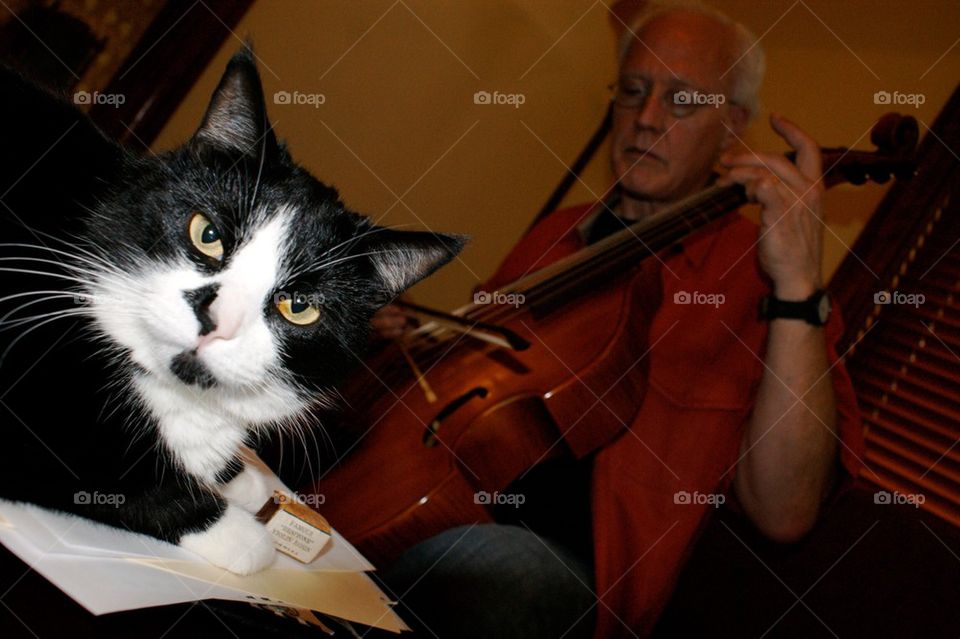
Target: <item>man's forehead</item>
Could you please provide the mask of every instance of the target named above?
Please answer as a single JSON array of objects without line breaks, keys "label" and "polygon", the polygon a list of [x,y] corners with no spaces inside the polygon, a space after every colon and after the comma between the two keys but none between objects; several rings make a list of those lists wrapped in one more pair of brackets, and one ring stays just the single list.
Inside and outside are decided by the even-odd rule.
[{"label": "man's forehead", "polygon": [[731,33],[730,28],[703,14],[688,12],[678,12],[656,17],[645,25],[633,40],[621,68],[621,75],[640,75],[669,84],[679,83],[706,86],[722,84],[730,62],[730,49]]}]

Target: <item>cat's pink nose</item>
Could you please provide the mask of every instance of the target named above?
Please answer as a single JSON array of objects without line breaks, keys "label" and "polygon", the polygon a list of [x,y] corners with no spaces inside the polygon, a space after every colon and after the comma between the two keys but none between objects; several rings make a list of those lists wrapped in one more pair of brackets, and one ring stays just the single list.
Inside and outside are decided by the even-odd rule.
[{"label": "cat's pink nose", "polygon": [[239,309],[229,309],[229,304],[224,302],[224,296],[218,296],[210,306],[209,315],[214,324],[214,330],[200,336],[197,345],[197,351],[217,339],[228,340],[235,338],[239,331],[243,320],[243,312]]},{"label": "cat's pink nose", "polygon": [[235,328],[223,330],[221,328],[222,324],[218,324],[216,328],[211,332],[199,337],[199,338],[196,348],[200,350],[209,344],[219,339],[228,340],[232,339],[236,336],[239,323],[237,323]]}]

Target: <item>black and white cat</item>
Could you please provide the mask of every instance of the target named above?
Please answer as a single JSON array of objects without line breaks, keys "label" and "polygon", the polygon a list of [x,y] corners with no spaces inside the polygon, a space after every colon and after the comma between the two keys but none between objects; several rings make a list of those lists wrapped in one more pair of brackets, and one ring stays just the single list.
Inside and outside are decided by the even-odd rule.
[{"label": "black and white cat", "polygon": [[336,192],[294,163],[271,129],[253,56],[245,48],[230,61],[197,132],[184,146],[159,156],[135,156],[109,141],[82,114],[9,71],[0,71],[0,464],[0,497],[59,509],[177,543],[234,572],[244,574],[267,567],[275,556],[269,536],[252,514],[269,498],[261,481],[238,457],[241,446],[261,429],[305,424],[307,409],[330,398],[333,385],[355,362],[368,340],[370,317],[380,306],[454,257],[464,244],[460,236],[389,230],[345,209]]}]

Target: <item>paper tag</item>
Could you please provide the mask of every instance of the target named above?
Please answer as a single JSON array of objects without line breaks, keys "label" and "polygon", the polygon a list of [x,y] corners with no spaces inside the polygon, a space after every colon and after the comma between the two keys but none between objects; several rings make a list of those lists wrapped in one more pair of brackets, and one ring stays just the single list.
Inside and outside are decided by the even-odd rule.
[{"label": "paper tag", "polygon": [[296,501],[280,491],[275,492],[257,514],[257,519],[263,523],[271,534],[276,549],[303,563],[311,563],[329,541],[331,536],[331,527],[323,517],[305,505]]}]

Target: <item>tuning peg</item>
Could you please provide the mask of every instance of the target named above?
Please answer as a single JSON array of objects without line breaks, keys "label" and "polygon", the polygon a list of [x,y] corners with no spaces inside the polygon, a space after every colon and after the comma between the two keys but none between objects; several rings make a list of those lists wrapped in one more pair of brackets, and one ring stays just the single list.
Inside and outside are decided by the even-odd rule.
[{"label": "tuning peg", "polygon": [[871,131],[871,141],[882,152],[891,153],[899,155],[907,155],[915,149],[919,136],[919,128],[915,118],[892,112],[884,115],[878,120]]}]

